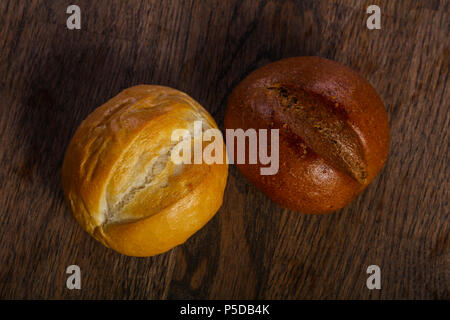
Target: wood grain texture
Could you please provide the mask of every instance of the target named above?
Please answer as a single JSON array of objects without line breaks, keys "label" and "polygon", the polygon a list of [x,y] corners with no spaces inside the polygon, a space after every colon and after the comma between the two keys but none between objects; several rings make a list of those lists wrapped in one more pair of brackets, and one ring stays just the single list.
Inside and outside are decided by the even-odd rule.
[{"label": "wood grain texture", "polygon": [[[345,0],[299,1],[117,1],[100,0],[54,1],[8,1],[0,1],[0,208],[0,298],[126,299],[229,298],[253,299],[449,299],[449,253],[448,158],[450,93],[448,87],[450,11],[448,1],[349,1]],[[60,180],[60,170],[65,150],[77,126],[95,108],[124,88],[141,83],[168,85],[188,93],[208,109],[221,127],[227,97],[235,85],[255,68],[283,57],[317,55],[338,61],[354,69],[371,82],[386,104],[391,126],[391,151],[385,167],[376,180],[350,205],[336,213],[324,216],[304,215],[282,209],[258,191],[231,166],[223,207],[213,220],[184,244],[165,254],[150,258],[126,257],[107,249],[93,239],[78,226],[63,199]],[[66,7],[74,2],[81,7],[83,29],[73,32],[66,28]],[[82,271],[82,290],[66,290],[66,266],[78,264]],[[381,5],[382,30],[367,30],[365,9],[370,4]],[[368,290],[366,268],[373,264],[380,265],[382,273],[382,290]]]}]

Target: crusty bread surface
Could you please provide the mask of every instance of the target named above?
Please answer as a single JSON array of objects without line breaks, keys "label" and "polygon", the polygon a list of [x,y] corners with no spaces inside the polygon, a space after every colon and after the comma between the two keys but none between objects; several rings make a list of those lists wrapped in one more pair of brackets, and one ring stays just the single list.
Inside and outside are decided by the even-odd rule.
[{"label": "crusty bread surface", "polygon": [[350,69],[336,62],[321,57],[298,57],[284,59],[259,68],[246,77],[233,91],[228,101],[224,125],[228,129],[279,129],[279,171],[274,175],[260,175],[260,168],[267,165],[236,164],[243,175],[274,201],[283,207],[300,212],[317,214],[333,212],[345,206],[374,179],[385,163],[389,148],[389,127],[387,114],[383,102],[370,83]]},{"label": "crusty bread surface", "polygon": [[186,129],[196,138],[194,131],[194,121],[201,121],[203,130],[217,127],[216,123],[205,109],[188,95],[172,88],[150,85],[140,85],[126,89],[96,109],[82,122],[71,141],[65,155],[62,171],[62,181],[64,193],[76,219],[84,229],[105,245],[123,254],[134,256],[150,256],[164,252],[185,241],[210,220],[221,206],[228,172],[227,164],[175,164],[171,159],[171,153],[179,141],[172,141],[173,130]]}]

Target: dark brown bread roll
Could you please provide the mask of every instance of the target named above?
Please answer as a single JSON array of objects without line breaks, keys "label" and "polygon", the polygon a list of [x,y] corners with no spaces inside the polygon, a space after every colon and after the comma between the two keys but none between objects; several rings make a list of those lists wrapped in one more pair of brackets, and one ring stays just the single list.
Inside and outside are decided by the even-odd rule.
[{"label": "dark brown bread roll", "polygon": [[267,65],[253,72],[235,88],[229,99],[225,119],[225,128],[230,129],[279,129],[279,172],[274,175],[260,175],[260,168],[267,166],[262,164],[236,164],[241,173],[274,201],[284,207],[305,213],[328,213],[344,207],[373,180],[385,163],[389,147],[389,125],[384,105],[375,90],[367,81],[345,66],[321,57],[298,57],[281,60]]}]

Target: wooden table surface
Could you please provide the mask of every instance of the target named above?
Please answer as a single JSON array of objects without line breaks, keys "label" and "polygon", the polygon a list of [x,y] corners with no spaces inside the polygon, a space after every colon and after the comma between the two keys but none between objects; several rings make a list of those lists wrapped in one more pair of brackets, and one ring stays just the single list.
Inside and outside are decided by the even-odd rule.
[{"label": "wooden table surface", "polygon": [[[354,0],[304,1],[180,1],[8,1],[0,2],[0,237],[0,298],[127,299],[219,299],[449,299],[449,250],[448,161],[450,92],[448,88],[450,14],[448,1],[358,1]],[[331,215],[317,216],[291,212],[276,205],[249,183],[231,166],[223,206],[213,220],[184,244],[164,254],[149,258],[136,258],[124,256],[102,246],[79,227],[63,199],[60,180],[62,160],[69,140],[82,120],[94,109],[126,87],[142,83],[167,85],[186,92],[206,107],[222,128],[226,100],[232,89],[255,68],[283,57],[317,55],[338,61],[354,69],[371,82],[385,102],[391,126],[391,151],[385,167],[373,183],[347,207]],[[367,30],[365,7],[377,3],[381,9],[381,30]],[[68,290],[66,268],[73,263],[81,267],[82,290]],[[68,30],[66,9],[71,3],[81,7],[81,30]],[[380,265],[382,290],[367,290],[368,265]]]}]

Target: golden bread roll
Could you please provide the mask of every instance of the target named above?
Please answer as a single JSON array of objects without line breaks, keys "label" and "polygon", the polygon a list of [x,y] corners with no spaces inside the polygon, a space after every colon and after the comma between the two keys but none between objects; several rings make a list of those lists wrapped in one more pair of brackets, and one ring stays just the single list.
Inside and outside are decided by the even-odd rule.
[{"label": "golden bread roll", "polygon": [[152,256],[166,251],[184,242],[210,220],[221,206],[228,173],[227,164],[205,164],[175,164],[171,159],[171,154],[178,142],[172,140],[173,130],[185,129],[192,133],[195,121],[201,121],[203,130],[217,128],[216,123],[205,109],[185,93],[164,86],[140,85],[125,90],[95,110],[83,121],[69,144],[62,167],[62,181],[64,193],[76,219],[86,231],[106,246],[126,255],[137,256]]}]

